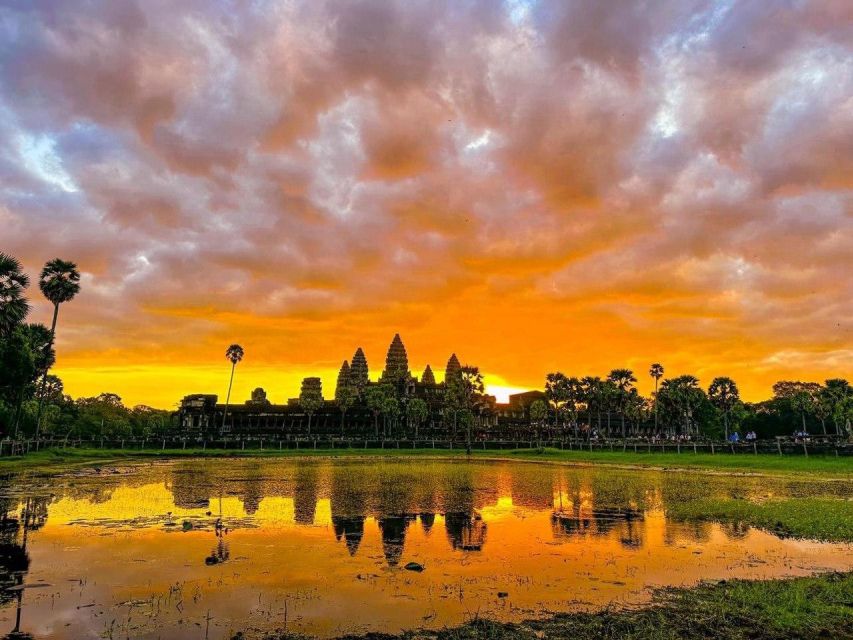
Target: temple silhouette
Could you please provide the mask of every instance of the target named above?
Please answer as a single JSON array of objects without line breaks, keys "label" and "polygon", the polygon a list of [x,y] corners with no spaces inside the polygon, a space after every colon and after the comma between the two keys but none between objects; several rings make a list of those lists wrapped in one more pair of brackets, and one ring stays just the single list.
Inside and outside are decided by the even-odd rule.
[{"label": "temple silhouette", "polygon": [[[265,389],[257,387],[243,404],[230,404],[227,409],[214,394],[196,394],[185,396],[179,405],[178,418],[183,434],[192,437],[265,437],[272,439],[295,437],[328,437],[442,439],[464,437],[464,419],[473,421],[476,438],[483,439],[491,436],[510,437],[516,428],[520,437],[528,437],[528,408],[534,400],[544,398],[543,391],[531,391],[510,395],[508,403],[499,403],[493,395],[481,394],[473,411],[454,406],[448,400],[448,383],[461,377],[462,364],[454,352],[446,361],[443,382],[437,382],[431,365],[427,364],[419,377],[411,372],[405,346],[398,332],[388,347],[384,368],[377,380],[371,380],[368,360],[362,348],[358,347],[350,360],[344,360],[339,371],[333,397],[327,397],[323,392],[320,377],[310,377],[303,380],[302,389],[311,391],[318,400],[315,407],[297,398],[291,398],[284,404],[272,404]],[[380,415],[369,404],[370,389],[381,387],[396,403],[394,411]],[[416,424],[408,414],[409,404],[416,399],[425,403],[426,415]],[[351,395],[351,406],[341,401],[343,389]]]}]

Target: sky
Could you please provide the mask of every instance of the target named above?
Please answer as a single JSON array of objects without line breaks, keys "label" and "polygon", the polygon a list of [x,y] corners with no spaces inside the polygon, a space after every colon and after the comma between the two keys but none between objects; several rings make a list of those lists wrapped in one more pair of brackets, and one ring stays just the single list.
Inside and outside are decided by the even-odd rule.
[{"label": "sky", "polygon": [[[34,281],[43,262],[56,257],[75,261],[83,273],[81,294],[59,311],[57,372],[73,396],[115,391],[128,403],[170,408],[189,392],[226,394],[229,367],[223,351],[236,341],[247,351],[235,378],[234,399],[241,401],[261,385],[275,403],[296,395],[302,376],[321,375],[329,398],[340,363],[362,345],[375,378],[394,332],[401,332],[415,375],[429,362],[440,378],[450,353],[482,369],[493,392],[542,387],[545,372],[600,376],[619,366],[635,370],[643,393],[652,388],[648,364],[661,361],[668,375],[695,374],[705,386],[718,374],[735,377],[746,400],[768,398],[775,380],[853,377],[853,8],[848,0],[589,2],[534,0],[334,1],[0,0],[0,249],[21,259]],[[50,322],[50,310],[33,286],[31,321]]]}]

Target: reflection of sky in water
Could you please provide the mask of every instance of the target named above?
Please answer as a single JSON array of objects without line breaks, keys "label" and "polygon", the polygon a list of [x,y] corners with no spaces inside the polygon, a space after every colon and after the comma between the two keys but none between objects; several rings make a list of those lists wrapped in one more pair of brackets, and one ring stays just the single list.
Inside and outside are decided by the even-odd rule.
[{"label": "reflection of sky in water", "polygon": [[[229,638],[238,630],[282,629],[328,636],[348,632],[454,625],[477,613],[509,620],[533,616],[545,610],[587,608],[644,599],[652,586],[693,584],[701,579],[795,575],[820,569],[853,567],[853,547],[783,539],[736,524],[681,524],[665,518],[667,503],[713,496],[759,499],[783,495],[821,495],[846,497],[847,483],[811,483],[748,477],[729,479],[705,475],[583,469],[518,463],[466,464],[420,460],[407,462],[311,461],[205,461],[133,466],[74,474],[51,480],[7,477],[0,486],[5,494],[0,535],[0,632],[13,629],[20,612],[20,628],[39,638],[134,637],[196,638],[209,624],[209,638]],[[425,566],[421,574],[403,569],[409,561]]]}]

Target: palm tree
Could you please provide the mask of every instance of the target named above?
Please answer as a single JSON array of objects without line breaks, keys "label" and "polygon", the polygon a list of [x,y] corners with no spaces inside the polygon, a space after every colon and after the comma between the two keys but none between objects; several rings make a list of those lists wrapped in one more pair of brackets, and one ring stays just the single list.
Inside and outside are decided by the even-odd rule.
[{"label": "palm tree", "polygon": [[621,419],[621,429],[623,439],[626,435],[625,424],[625,406],[628,399],[628,394],[633,385],[637,380],[631,370],[627,369],[613,369],[608,376],[608,379],[615,385],[619,392],[619,411]]},{"label": "palm tree", "polygon": [[658,431],[658,383],[663,376],[663,365],[657,362],[655,362],[649,369],[649,375],[655,379],[655,435]]},{"label": "palm tree", "polygon": [[739,391],[735,381],[728,377],[717,377],[712,382],[709,388],[708,394],[711,401],[717,408],[723,412],[725,439],[728,440],[729,434],[729,414],[731,410],[739,400]]},{"label": "palm tree", "polygon": [[0,335],[9,335],[13,329],[23,321],[27,315],[30,307],[28,302],[23,296],[24,291],[29,284],[29,277],[23,272],[21,263],[15,258],[0,251]]},{"label": "palm tree", "polygon": [[226,349],[225,356],[232,364],[231,372],[223,417],[222,425],[223,431],[225,427],[233,381],[236,364],[242,360],[244,356],[244,349],[238,344],[232,344]]},{"label": "palm tree", "polygon": [[[46,263],[42,270],[39,280],[39,286],[46,299],[53,304],[54,308],[52,323],[50,333],[50,342],[52,347],[55,340],[55,334],[59,308],[60,304],[67,302],[73,299],[80,290],[80,274],[75,263],[57,258]],[[40,387],[36,426],[36,438],[38,438],[41,422],[41,416],[43,405],[44,388],[47,374],[45,369]]]}]

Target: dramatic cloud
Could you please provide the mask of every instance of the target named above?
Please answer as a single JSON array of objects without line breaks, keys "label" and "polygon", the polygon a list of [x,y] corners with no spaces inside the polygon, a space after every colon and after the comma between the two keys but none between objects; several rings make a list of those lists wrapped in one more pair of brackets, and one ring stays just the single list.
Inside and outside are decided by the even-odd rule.
[{"label": "dramatic cloud", "polygon": [[[221,391],[224,345],[239,340],[248,350],[237,394],[262,384],[276,401],[294,394],[298,377],[316,370],[330,386],[339,363],[362,344],[375,371],[395,330],[402,331],[416,369],[429,362],[439,371],[452,350],[486,370],[496,386],[539,386],[546,369],[586,374],[626,365],[644,374],[650,361],[662,361],[670,374],[735,375],[748,397],[764,396],[776,378],[853,376],[853,5],[842,0],[601,2],[529,0],[294,2],[31,0],[0,5],[0,249],[19,256],[34,275],[43,261],[58,256],[78,262],[84,272],[83,293],[61,313],[59,371],[74,394],[114,389],[127,398],[166,406],[190,391]],[[33,316],[44,319],[49,311],[40,303]]]}]

